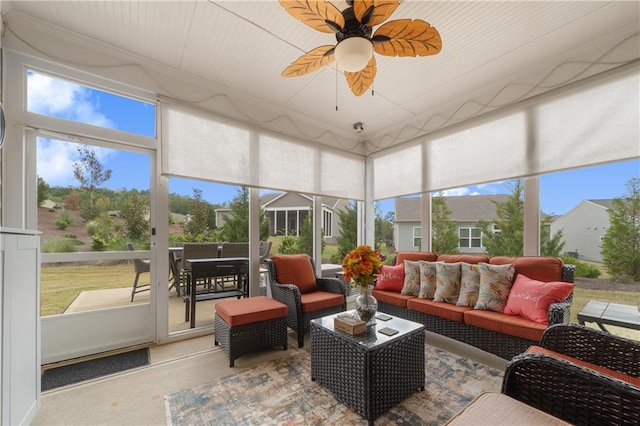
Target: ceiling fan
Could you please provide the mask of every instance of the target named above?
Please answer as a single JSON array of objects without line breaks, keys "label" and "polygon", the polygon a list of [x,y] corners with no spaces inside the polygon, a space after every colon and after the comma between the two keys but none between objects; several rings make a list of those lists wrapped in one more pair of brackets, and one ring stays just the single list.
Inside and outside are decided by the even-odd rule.
[{"label": "ceiling fan", "polygon": [[346,0],[348,7],[342,11],[326,0],[279,0],[280,4],[295,18],[314,29],[326,33],[334,33],[338,44],[320,46],[306,53],[297,59],[282,72],[282,77],[294,77],[304,75],[336,62],[337,69],[344,72],[348,84],[354,95],[359,96],[366,92],[372,84],[377,72],[376,62],[373,51],[381,55],[410,57],[434,55],[440,52],[442,44],[438,31],[427,22],[417,19],[402,19],[390,21],[381,25],[373,34],[373,27],[382,23],[389,18],[399,5],[399,0]]}]

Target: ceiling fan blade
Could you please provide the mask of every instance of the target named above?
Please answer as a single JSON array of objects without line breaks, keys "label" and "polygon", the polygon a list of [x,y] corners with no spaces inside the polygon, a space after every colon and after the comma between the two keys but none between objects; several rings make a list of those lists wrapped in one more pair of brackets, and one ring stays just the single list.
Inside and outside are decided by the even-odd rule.
[{"label": "ceiling fan blade", "polygon": [[380,24],[390,17],[399,5],[399,0],[354,0],[353,5],[354,14],[360,23],[371,27]]},{"label": "ceiling fan blade", "polygon": [[372,37],[375,52],[387,56],[423,56],[434,55],[440,52],[442,48],[442,42],[438,31],[427,22],[420,20],[403,19],[388,22],[379,27]]},{"label": "ceiling fan blade", "polygon": [[280,4],[284,7],[286,11],[294,17],[312,28],[325,33],[334,33],[340,31],[344,28],[345,24],[344,18],[341,11],[335,6],[328,1],[320,0],[279,0]]},{"label": "ceiling fan blade", "polygon": [[334,45],[325,45],[316,48],[302,55],[284,70],[281,75],[284,77],[295,77],[304,75],[316,71],[322,67],[330,64],[335,61],[334,51],[335,47]]},{"label": "ceiling fan blade", "polygon": [[363,70],[354,73],[350,72],[345,72],[346,79],[349,86],[355,96],[360,96],[366,92],[372,84],[377,72],[376,60],[374,56],[372,56],[368,64]]}]

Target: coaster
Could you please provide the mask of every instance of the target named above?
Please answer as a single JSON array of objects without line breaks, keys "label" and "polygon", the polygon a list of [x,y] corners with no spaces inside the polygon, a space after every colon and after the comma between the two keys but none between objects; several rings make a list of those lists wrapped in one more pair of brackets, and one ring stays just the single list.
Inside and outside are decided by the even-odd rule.
[{"label": "coaster", "polygon": [[381,314],[376,315],[376,319],[378,319],[382,321],[387,321],[391,319],[392,319],[392,317],[388,315],[380,313]]},{"label": "coaster", "polygon": [[378,330],[379,332],[388,336],[392,336],[398,333],[399,332],[398,330],[387,327],[386,327],[379,330]]}]

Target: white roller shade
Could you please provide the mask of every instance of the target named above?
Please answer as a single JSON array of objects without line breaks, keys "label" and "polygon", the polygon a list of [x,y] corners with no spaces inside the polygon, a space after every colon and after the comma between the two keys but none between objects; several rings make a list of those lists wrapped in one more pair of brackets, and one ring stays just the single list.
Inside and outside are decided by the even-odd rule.
[{"label": "white roller shade", "polygon": [[640,157],[640,74],[635,73],[541,105],[537,108],[538,150],[540,160],[536,171],[540,173],[627,159]]},{"label": "white roller shade", "polygon": [[211,114],[194,109],[190,109],[172,104],[162,104],[162,173],[170,175],[242,185],[248,183],[249,178],[250,132],[215,119]]},{"label": "white roller shade", "polygon": [[382,155],[377,155],[373,158],[374,178],[373,193],[376,200],[409,194],[413,194],[421,192],[422,186],[422,145],[407,146],[387,152]]},{"label": "white roller shade", "polygon": [[526,126],[524,113],[516,113],[509,116],[500,118],[426,143],[427,151],[427,157],[426,178],[424,184],[423,191],[431,191],[458,187],[466,185],[511,178],[522,175],[526,161]]},{"label": "white roller shade", "polygon": [[162,174],[247,186],[356,200],[364,200],[364,177],[362,157],[275,135],[271,132],[258,130],[217,116],[211,113],[164,100],[161,104],[162,112]]},{"label": "white roller shade", "polygon": [[382,199],[534,175],[610,162],[640,158],[640,75],[637,69],[620,71],[616,76],[603,77],[556,93],[549,93],[514,107],[509,111],[497,112],[473,125],[464,123],[442,132],[443,136],[434,136],[429,140],[417,140],[407,145],[374,156],[374,199]]}]

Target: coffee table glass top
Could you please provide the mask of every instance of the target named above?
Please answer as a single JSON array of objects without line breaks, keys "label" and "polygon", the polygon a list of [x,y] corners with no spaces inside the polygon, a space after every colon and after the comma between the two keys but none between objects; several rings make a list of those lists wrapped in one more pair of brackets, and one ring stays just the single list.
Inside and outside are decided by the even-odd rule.
[{"label": "coffee table glass top", "polygon": [[[351,335],[340,330],[334,330],[334,318],[338,316],[347,314],[355,317],[355,310],[352,310],[311,320],[311,322],[316,325],[341,335],[352,340],[352,341],[370,349],[387,343],[418,330],[424,330],[424,325],[393,316],[386,314],[378,313],[376,318],[376,324],[367,327],[367,332],[356,335]],[[379,331],[386,328],[393,329],[399,331],[395,335],[388,336]],[[382,315],[391,318],[385,321],[378,318],[377,317]]]}]

